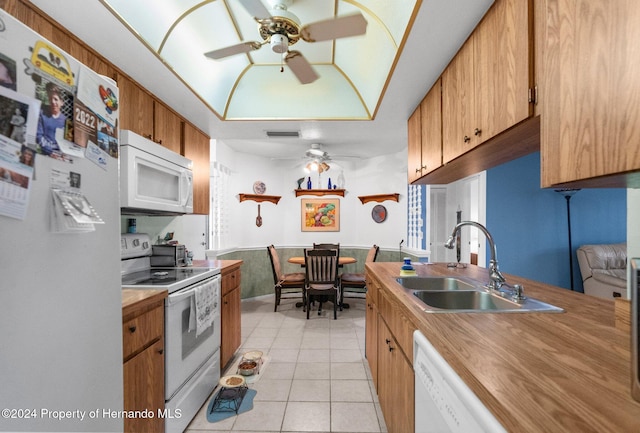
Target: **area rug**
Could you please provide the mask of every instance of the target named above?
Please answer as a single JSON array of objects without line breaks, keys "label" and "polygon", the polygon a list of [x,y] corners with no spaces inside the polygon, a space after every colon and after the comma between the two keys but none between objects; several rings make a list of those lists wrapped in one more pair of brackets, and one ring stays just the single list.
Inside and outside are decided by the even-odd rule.
[{"label": "area rug", "polygon": [[[207,418],[208,422],[213,423],[223,420],[236,415],[236,411],[221,411],[211,412],[215,399],[220,391],[219,389],[211,399],[207,408]],[[253,409],[253,400],[257,393],[258,392],[252,389],[248,389],[245,395],[237,412],[238,415]]]},{"label": "area rug", "polygon": [[[255,383],[263,376],[266,369],[269,363],[270,359],[269,355],[262,355],[262,362],[258,373],[250,376],[245,376],[245,380],[247,384],[251,384]],[[230,367],[226,371],[224,375],[229,375],[238,374],[238,366],[242,359],[242,355],[240,354]]]}]

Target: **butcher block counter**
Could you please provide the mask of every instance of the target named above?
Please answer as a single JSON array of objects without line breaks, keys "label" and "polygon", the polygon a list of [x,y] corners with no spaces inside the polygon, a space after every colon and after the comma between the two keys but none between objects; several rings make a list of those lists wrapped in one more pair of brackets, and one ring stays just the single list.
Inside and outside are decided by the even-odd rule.
[{"label": "butcher block counter", "polygon": [[[614,327],[614,302],[505,274],[508,283],[524,285],[524,295],[564,308],[564,313],[425,313],[410,291],[397,282],[402,263],[375,262],[366,264],[367,280],[380,294],[380,299],[390,298],[393,302],[393,313],[408,319],[410,325],[420,330],[449,364],[509,432],[565,432],[624,433],[640,431],[640,404],[630,397],[630,337],[628,333]],[[447,276],[488,283],[487,269],[470,265],[466,268],[448,268],[445,264],[415,265],[418,276]],[[404,342],[405,356],[412,362],[413,348]]]}]

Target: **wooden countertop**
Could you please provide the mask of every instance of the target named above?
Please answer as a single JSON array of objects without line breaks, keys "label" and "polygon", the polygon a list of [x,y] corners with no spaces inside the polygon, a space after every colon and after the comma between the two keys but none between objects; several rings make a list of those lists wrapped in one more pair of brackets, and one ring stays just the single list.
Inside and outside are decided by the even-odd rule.
[{"label": "wooden countertop", "polygon": [[[563,313],[424,313],[413,299],[413,295],[396,282],[402,263],[366,263],[366,270],[388,290],[398,302],[399,309],[409,317],[439,352],[509,432],[562,432],[627,433],[640,431],[640,403],[632,399],[630,393],[630,337],[628,333],[614,327],[614,302],[562,289],[526,279],[504,274],[509,284],[522,283],[526,295],[566,309]],[[419,276],[454,276],[463,280],[470,278],[484,282],[488,281],[486,269],[470,265],[467,269],[447,268],[445,264],[414,266]]]},{"label": "wooden countertop", "polygon": [[169,292],[165,289],[122,289],[122,314],[124,319],[126,319],[138,310],[146,307],[157,302],[163,302]]},{"label": "wooden countertop", "polygon": [[193,267],[204,267],[219,268],[223,271],[228,268],[233,267],[239,266],[244,262],[241,260],[193,260]]}]

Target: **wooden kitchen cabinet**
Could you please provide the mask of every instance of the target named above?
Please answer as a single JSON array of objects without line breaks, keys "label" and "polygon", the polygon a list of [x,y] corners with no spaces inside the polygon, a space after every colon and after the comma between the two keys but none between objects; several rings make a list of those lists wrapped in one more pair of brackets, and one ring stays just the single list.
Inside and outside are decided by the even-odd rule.
[{"label": "wooden kitchen cabinet", "polygon": [[208,215],[210,207],[210,138],[185,121],[183,135],[183,155],[194,162],[193,213],[198,214]]},{"label": "wooden kitchen cabinet", "polygon": [[438,79],[409,119],[408,126],[409,130],[408,137],[408,177],[409,183],[413,183],[424,175],[442,166],[442,122],[441,79]]},{"label": "wooden kitchen cabinet", "polygon": [[404,355],[398,343],[384,321],[379,318],[378,323],[378,395],[388,433],[396,433],[413,432],[415,423],[414,392],[414,375],[412,364]]},{"label": "wooden kitchen cabinet", "polygon": [[531,25],[531,0],[497,0],[442,74],[442,116],[443,164],[451,161],[531,116],[534,111],[528,97],[533,79],[532,43],[533,29]]},{"label": "wooden kitchen cabinet", "polygon": [[156,296],[152,302],[145,300],[123,309],[123,378],[124,386],[123,407],[125,411],[151,411],[155,417],[124,418],[124,432],[153,432],[164,431],[164,419],[157,414],[164,409],[165,399],[164,390],[164,295]]},{"label": "wooden kitchen cabinet", "polygon": [[151,139],[153,138],[154,127],[153,108],[154,101],[151,95],[126,76],[120,73],[117,77],[117,82],[119,91],[120,107],[119,121],[121,130],[130,130],[144,137]]},{"label": "wooden kitchen cabinet", "polygon": [[220,364],[223,369],[226,365],[233,357],[241,342],[241,292],[240,287],[241,277],[240,266],[243,261],[235,261],[230,265],[222,268],[221,272],[222,280],[221,284],[222,288],[221,317],[221,337]]},{"label": "wooden kitchen cabinet", "polygon": [[640,3],[633,0],[614,0],[607,2],[595,2],[588,0],[539,0],[544,4],[542,22],[546,25],[542,59],[545,77],[541,87],[541,182],[543,187],[563,185],[573,187],[640,187],[640,154],[639,150],[640,136],[640,77],[634,65],[638,58],[637,42],[640,38]]},{"label": "wooden kitchen cabinet", "polygon": [[120,108],[119,120],[121,129],[130,130],[159,144],[179,154],[181,153],[181,141],[182,121],[180,117],[163,104],[157,100],[143,88],[123,74],[118,74],[117,81],[119,90]]},{"label": "wooden kitchen cabinet", "polygon": [[377,294],[378,288],[377,284],[373,279],[367,278],[366,308],[365,317],[365,353],[371,373],[373,382],[376,389],[378,389],[378,321]]},{"label": "wooden kitchen cabinet", "polygon": [[182,119],[164,104],[154,99],[153,108],[153,140],[176,153],[181,154],[182,142],[181,136],[182,126]]},{"label": "wooden kitchen cabinet", "polygon": [[366,318],[365,328],[366,332],[366,355],[387,428],[390,433],[401,433],[414,431],[414,377],[412,364],[413,356],[413,332],[416,328],[413,323],[400,313],[380,284],[367,273]]},{"label": "wooden kitchen cabinet", "polygon": [[421,105],[418,105],[413,113],[408,120],[408,182],[411,183],[418,179],[422,176],[422,149],[421,118]]}]

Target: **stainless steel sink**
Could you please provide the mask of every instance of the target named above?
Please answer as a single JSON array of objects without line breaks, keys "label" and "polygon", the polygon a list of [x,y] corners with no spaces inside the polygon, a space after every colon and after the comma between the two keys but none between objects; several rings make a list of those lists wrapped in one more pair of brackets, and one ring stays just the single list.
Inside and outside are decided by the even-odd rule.
[{"label": "stainless steel sink", "polygon": [[563,312],[564,310],[555,306],[527,297],[518,302],[513,301],[506,284],[500,292],[494,291],[489,291],[482,282],[466,281],[453,277],[402,277],[395,280],[401,285],[418,301],[425,312],[434,313],[443,313],[466,312],[470,313],[483,312],[501,313],[506,312]]},{"label": "stainless steel sink", "polygon": [[465,290],[463,291],[418,291],[414,292],[414,296],[418,297],[421,301],[430,306],[436,308],[450,310],[492,310],[521,309],[520,305],[500,297],[491,295],[487,292],[483,292],[474,290]]},{"label": "stainless steel sink", "polygon": [[555,306],[531,298],[527,298],[520,302],[516,302],[496,294],[490,293],[481,289],[476,290],[448,290],[444,291],[424,290],[413,291],[413,295],[425,306],[424,311],[429,312],[445,312],[449,313],[456,312],[491,312],[495,313],[504,312],[563,312],[564,310]]},{"label": "stainless steel sink", "polygon": [[476,286],[455,278],[449,277],[408,277],[406,278],[397,278],[397,282],[407,289],[425,291],[444,291],[467,290],[475,290]]}]

